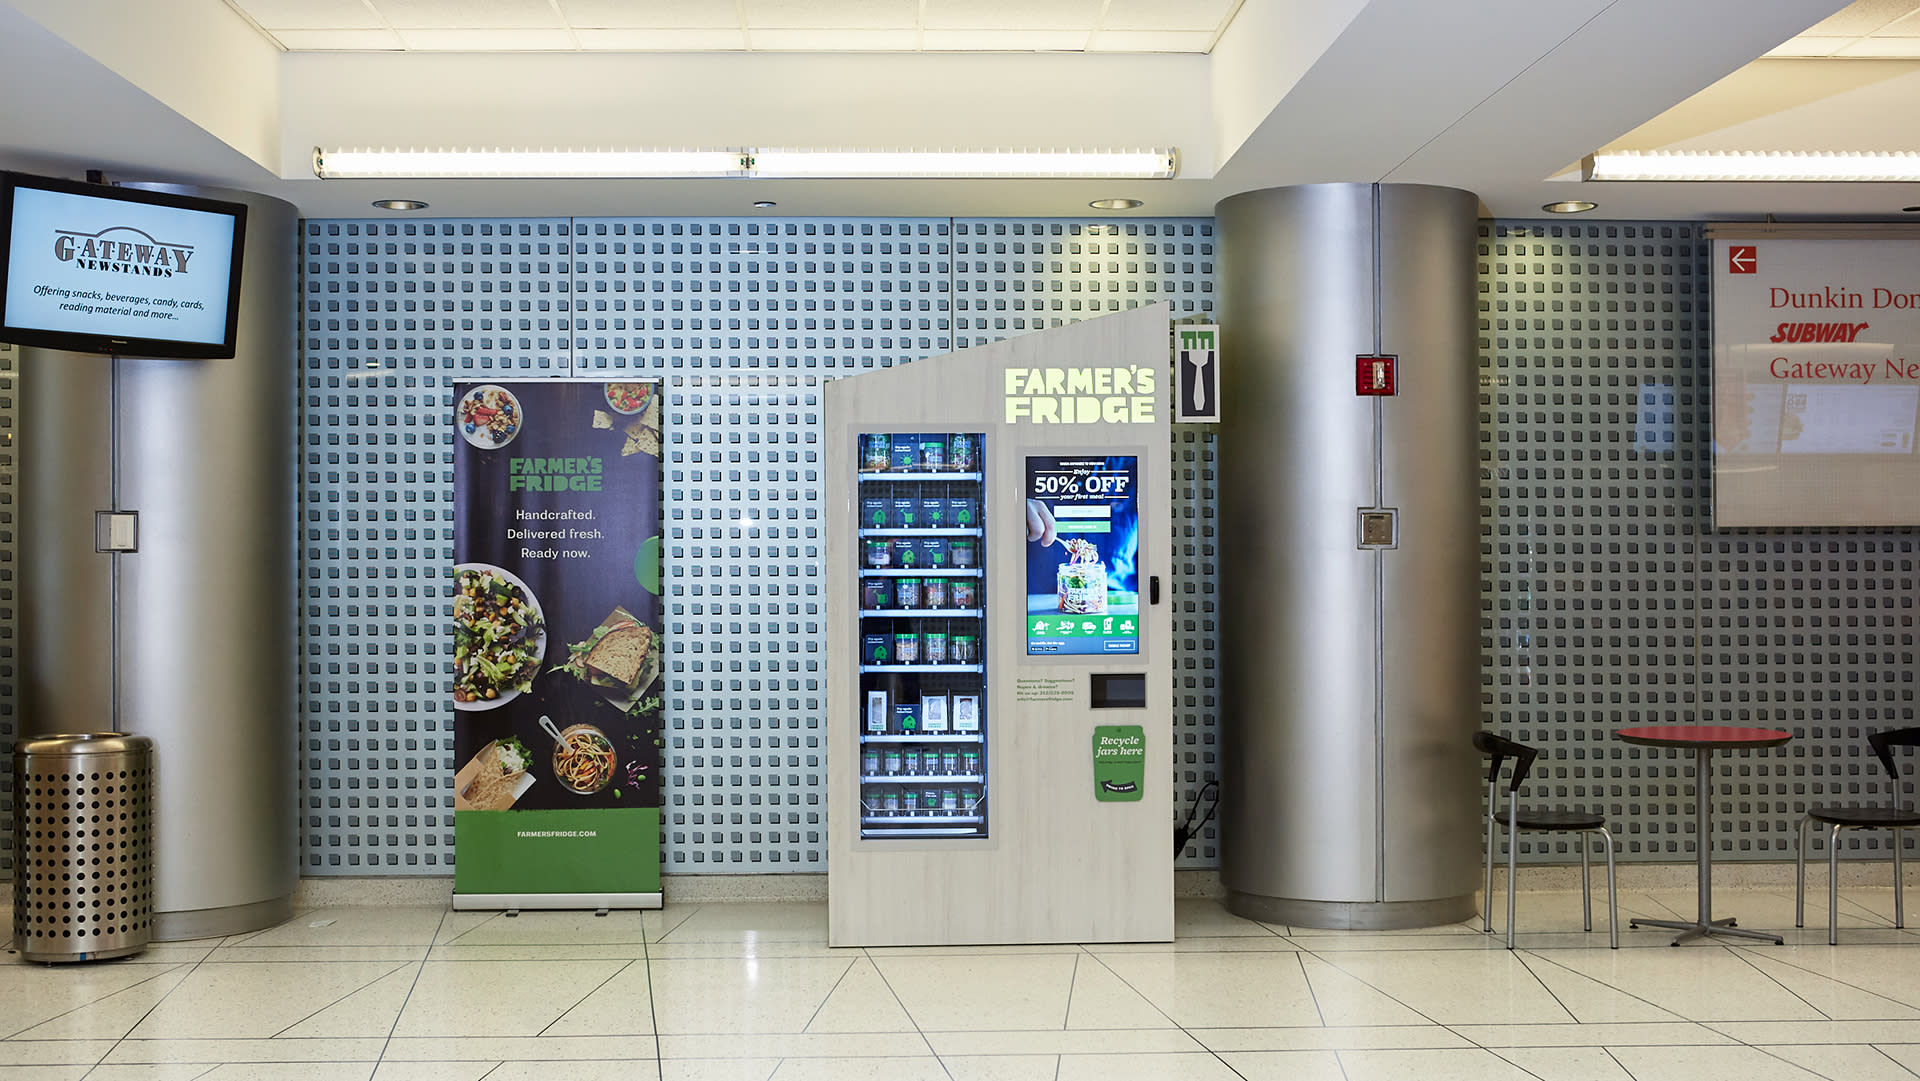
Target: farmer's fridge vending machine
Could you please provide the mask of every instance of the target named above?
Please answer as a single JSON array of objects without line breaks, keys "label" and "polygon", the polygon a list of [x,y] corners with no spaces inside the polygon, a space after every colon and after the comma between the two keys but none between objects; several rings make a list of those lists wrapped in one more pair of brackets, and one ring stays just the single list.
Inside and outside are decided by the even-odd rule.
[{"label": "farmer's fridge vending machine", "polygon": [[825,391],[830,940],[834,946],[1171,940],[1172,932],[1171,621],[1157,604],[1168,571],[1168,308],[1157,305],[830,382]]}]

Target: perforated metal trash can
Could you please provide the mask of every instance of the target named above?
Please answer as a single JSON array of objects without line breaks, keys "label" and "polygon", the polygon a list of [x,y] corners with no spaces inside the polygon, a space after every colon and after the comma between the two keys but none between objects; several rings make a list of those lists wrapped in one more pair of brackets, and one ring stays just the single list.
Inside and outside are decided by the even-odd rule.
[{"label": "perforated metal trash can", "polygon": [[58,962],[112,958],[139,952],[152,935],[153,881],[151,812],[152,740],[110,732],[43,736],[22,741],[14,747],[15,815],[14,946],[29,961]]}]

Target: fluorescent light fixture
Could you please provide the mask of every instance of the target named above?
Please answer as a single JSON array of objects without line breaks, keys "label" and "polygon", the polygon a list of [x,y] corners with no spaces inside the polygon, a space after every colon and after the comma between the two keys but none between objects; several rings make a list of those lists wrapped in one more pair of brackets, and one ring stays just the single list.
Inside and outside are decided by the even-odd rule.
[{"label": "fluorescent light fixture", "polygon": [[1165,179],[1177,172],[1177,153],[1172,150],[1120,151],[978,150],[966,151],[876,151],[768,149],[632,151],[404,150],[316,150],[312,154],[315,175],[325,178],[643,178],[672,177],[861,178],[1051,178]]},{"label": "fluorescent light fixture", "polygon": [[1138,179],[1165,179],[1175,175],[1178,158],[1171,150],[1078,151],[1006,150],[926,151],[763,149],[750,152],[751,169],[754,176],[785,178],[1040,178],[1052,177]]},{"label": "fluorescent light fixture", "polygon": [[1593,154],[1583,161],[1584,179],[1596,181],[1843,182],[1920,182],[1920,152],[1896,151],[1832,152],[1717,151],[1616,151]]},{"label": "fluorescent light fixture", "polygon": [[314,174],[324,178],[581,178],[720,177],[745,175],[745,153],[738,150],[569,151],[565,150],[328,150],[315,148],[313,159]]},{"label": "fluorescent light fixture", "polygon": [[1542,205],[1541,209],[1549,213],[1563,214],[1587,212],[1597,208],[1597,204],[1591,201],[1581,200],[1564,200]]}]

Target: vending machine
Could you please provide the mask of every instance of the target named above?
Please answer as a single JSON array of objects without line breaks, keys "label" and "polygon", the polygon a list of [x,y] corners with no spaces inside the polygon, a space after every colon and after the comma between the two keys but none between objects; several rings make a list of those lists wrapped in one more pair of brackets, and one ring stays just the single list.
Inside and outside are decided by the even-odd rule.
[{"label": "vending machine", "polygon": [[1165,941],[1172,938],[1171,623],[1161,602],[1170,558],[1168,411],[1169,309],[1154,305],[831,382],[825,396],[830,941],[835,945]]}]

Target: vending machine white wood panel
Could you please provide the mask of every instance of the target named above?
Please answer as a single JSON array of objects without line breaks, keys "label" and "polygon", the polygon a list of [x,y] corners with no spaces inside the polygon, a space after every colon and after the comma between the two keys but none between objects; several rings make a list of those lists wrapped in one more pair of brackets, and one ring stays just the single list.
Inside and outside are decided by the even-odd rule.
[{"label": "vending machine white wood panel", "polygon": [[825,396],[830,943],[840,945],[1167,941],[1173,936],[1172,708],[1170,610],[1159,603],[1170,557],[1168,425],[1169,308],[1155,305],[831,382]]}]

